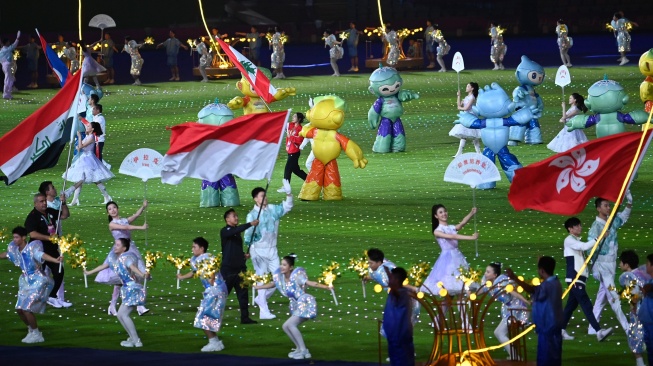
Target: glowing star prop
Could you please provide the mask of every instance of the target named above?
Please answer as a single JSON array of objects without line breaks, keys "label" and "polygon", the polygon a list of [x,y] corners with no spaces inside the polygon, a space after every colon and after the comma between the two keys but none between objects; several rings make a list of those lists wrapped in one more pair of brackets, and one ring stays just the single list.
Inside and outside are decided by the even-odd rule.
[{"label": "glowing star prop", "polygon": [[160,252],[156,252],[146,251],[144,258],[146,271],[145,276],[144,283],[143,287],[146,288],[147,284],[147,278],[152,269],[154,269],[156,265],[158,259],[162,257],[164,255]]},{"label": "glowing star prop", "polygon": [[16,49],[13,53],[13,60],[18,60],[20,57],[20,52],[17,50]]},{"label": "glowing star prop", "polygon": [[335,305],[338,306],[338,303],[333,286],[333,283],[340,274],[341,273],[337,272],[340,266],[337,262],[333,261],[331,264],[323,266],[322,269],[323,270],[322,275],[318,278],[318,282],[322,282],[329,287],[333,297]]},{"label": "glowing star prop", "polygon": [[252,303],[254,303],[255,295],[255,289],[253,285],[259,283],[264,284],[272,282],[272,273],[267,273],[262,276],[257,275],[253,270],[246,270],[248,271],[239,273],[239,277],[242,279],[240,284],[241,288],[251,287],[252,291]]},{"label": "glowing star prop", "polygon": [[637,281],[635,280],[631,280],[623,289],[620,294],[620,298],[627,300],[631,305],[635,305],[639,302],[640,294],[636,291],[637,287]]},{"label": "glowing star prop", "polygon": [[424,280],[430,272],[431,266],[428,262],[420,262],[415,264],[409,269],[408,273],[408,277],[409,283],[412,283],[416,287],[420,287],[423,283]]},{"label": "glowing star prop", "polygon": [[465,268],[461,265],[458,269],[460,273],[455,279],[461,280],[464,284],[465,290],[469,290],[470,285],[475,282],[478,282],[481,277],[481,272],[472,268],[473,267]]},{"label": "glowing star prop", "polygon": [[144,44],[150,45],[154,45],[154,43],[155,41],[153,37],[149,36],[150,37],[146,37],[143,43]]},{"label": "glowing star prop", "polygon": [[369,270],[369,265],[367,259],[367,252],[365,251],[362,257],[354,257],[349,260],[349,264],[347,269],[356,273],[361,281],[363,293],[363,297],[366,298],[366,294],[365,279],[367,277]]},{"label": "glowing star prop", "polygon": [[[183,255],[176,257],[175,257],[170,254],[169,253],[166,259],[174,265],[177,269],[177,275],[179,275],[182,269],[189,266],[190,264],[190,258],[186,258],[185,259]],[[180,287],[180,281],[178,277],[177,279],[177,289],[181,288]]]},{"label": "glowing star prop", "polygon": [[[79,238],[77,234],[74,235],[68,234],[64,236],[54,236],[50,238],[51,242],[59,246],[59,251],[62,257],[66,253],[70,252],[72,248],[80,246],[83,244],[83,241]],[[60,273],[62,269],[63,262],[60,262],[59,271]]]},{"label": "glowing star prop", "polygon": [[8,238],[9,236],[8,232],[9,233],[8,229],[3,227],[4,228],[0,228],[0,242],[4,243]]},{"label": "glowing star prop", "polygon": [[339,34],[339,38],[343,41],[348,39],[348,32],[343,32]]},{"label": "glowing star prop", "polygon": [[197,263],[197,270],[194,275],[195,278],[202,277],[200,278],[212,280],[214,277],[216,272],[219,272],[222,258],[222,254],[218,254],[217,256],[211,256],[202,260]]},{"label": "glowing star prop", "polygon": [[[85,272],[87,267],[87,253],[85,248],[79,246],[72,249],[70,253],[69,263],[72,269],[76,268],[81,267]],[[84,274],[84,278],[85,288],[88,288],[87,277],[86,272]]]},{"label": "glowing star prop", "polygon": [[[497,34],[497,35],[501,35],[505,32],[505,28],[503,28],[499,25],[497,25],[495,29]],[[487,35],[492,36],[492,34],[490,33]]]}]

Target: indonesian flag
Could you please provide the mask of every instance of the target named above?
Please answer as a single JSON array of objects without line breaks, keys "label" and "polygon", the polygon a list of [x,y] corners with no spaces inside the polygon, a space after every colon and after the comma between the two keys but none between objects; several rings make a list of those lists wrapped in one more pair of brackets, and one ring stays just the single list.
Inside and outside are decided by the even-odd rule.
[{"label": "indonesian flag", "polygon": [[[567,151],[515,171],[515,175],[507,198],[515,210],[519,211],[527,208],[560,215],[573,215],[582,211],[593,197],[601,197],[611,201],[616,201],[636,153],[643,132],[626,132],[593,140],[577,146]],[[635,172],[645,154],[651,139],[651,130],[647,130],[647,134],[635,167]]]},{"label": "indonesian flag", "polygon": [[290,113],[289,111],[245,115],[219,126],[189,122],[172,127],[170,147],[163,159],[161,176],[163,183],[178,184],[185,178],[189,177],[212,181],[217,181],[228,174],[233,174],[243,179],[257,180],[270,177],[279,151],[279,147]]},{"label": "indonesian flag", "polygon": [[218,38],[216,40],[222,49],[227,55],[232,63],[236,66],[254,89],[258,96],[262,98],[267,104],[274,102],[275,100],[274,96],[278,90],[271,84],[269,79],[260,71],[258,69],[255,64],[222,40]]},{"label": "indonesian flag", "polygon": [[40,39],[40,42],[45,55],[47,61],[54,74],[62,87],[65,85],[67,79],[71,77],[71,73],[67,67],[64,63],[40,34],[36,28],[36,32]]},{"label": "indonesian flag", "polygon": [[72,127],[76,118],[77,107],[81,85],[81,71],[70,77],[69,81],[44,105],[20,123],[13,129],[0,138],[0,146],[2,150],[0,157],[0,169],[7,176],[2,178],[8,186],[19,178],[40,170],[53,167],[57,164],[59,157],[65,146],[71,140]]}]

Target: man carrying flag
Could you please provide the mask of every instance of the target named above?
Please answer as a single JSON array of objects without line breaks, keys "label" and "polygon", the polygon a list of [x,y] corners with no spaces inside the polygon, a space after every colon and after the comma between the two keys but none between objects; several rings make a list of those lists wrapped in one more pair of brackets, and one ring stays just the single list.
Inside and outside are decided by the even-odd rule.
[{"label": "man carrying flag", "polygon": [[70,71],[66,65],[57,55],[54,51],[36,29],[36,32],[39,37],[41,44],[43,50],[47,61],[54,74],[59,82],[61,87],[63,87],[67,80],[71,75]]}]

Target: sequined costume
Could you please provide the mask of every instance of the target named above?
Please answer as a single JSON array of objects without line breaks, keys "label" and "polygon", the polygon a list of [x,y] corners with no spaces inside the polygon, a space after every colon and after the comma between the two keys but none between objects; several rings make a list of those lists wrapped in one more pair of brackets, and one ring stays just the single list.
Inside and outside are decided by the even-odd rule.
[{"label": "sequined costume", "polygon": [[75,47],[70,46],[70,47],[65,48],[63,51],[64,56],[69,60],[70,60],[70,73],[74,73],[79,70],[80,65],[79,62],[77,53]]},{"label": "sequined costume", "polygon": [[[95,282],[106,284],[117,285],[122,283],[119,277],[113,270],[111,263],[115,261],[117,258],[112,246],[104,262],[105,264],[109,264],[109,267],[99,272],[96,277]],[[146,269],[144,261],[135,243],[131,238],[131,230],[115,229],[110,231],[114,239],[126,238],[130,240],[130,247],[127,253],[133,254],[138,260],[138,268],[144,273]],[[119,225],[128,225],[130,224],[127,218],[121,218],[119,219],[114,219],[112,222]]]},{"label": "sequined costume", "polygon": [[342,58],[344,53],[343,49],[340,45],[336,44],[337,40],[335,36],[336,35],[331,34],[325,38],[325,45],[329,47],[330,47],[329,54],[331,59],[340,59]]},{"label": "sequined costume", "polygon": [[285,56],[284,45],[281,39],[281,32],[276,32],[272,37],[270,44],[273,51],[271,55],[271,68],[275,69],[282,68],[285,61]]},{"label": "sequined costume", "polygon": [[95,135],[91,134],[84,138],[83,143],[87,143],[89,141],[94,141],[82,148],[81,153],[73,162],[67,171],[61,176],[65,179],[71,182],[75,183],[83,180],[85,184],[94,183],[105,182],[114,177],[114,174],[95,156],[96,150]]},{"label": "sequined costume", "polygon": [[492,43],[490,53],[490,57],[491,61],[497,65],[500,65],[499,68],[503,67],[502,63],[505,56],[507,52],[507,46],[504,42],[503,35],[499,33],[496,27],[492,27],[490,30],[490,35],[492,39]]},{"label": "sequined costume", "polygon": [[18,44],[18,37],[14,43],[7,46],[3,46],[0,50],[0,62],[4,74],[4,78],[3,99],[12,99],[12,95],[13,87],[15,79],[11,71],[11,67],[13,59],[13,52],[16,48]]},{"label": "sequined costume", "polygon": [[[194,320],[194,327],[205,330],[217,333],[221,328],[225,305],[228,294],[226,285],[219,271],[216,271],[214,284],[212,285],[209,279],[205,278],[200,278],[204,288],[203,297]],[[200,262],[206,259],[211,259],[212,255],[208,253],[204,253],[199,256],[191,258],[190,264],[193,272],[198,272],[198,267]]]},{"label": "sequined costume", "polygon": [[19,289],[15,309],[41,314],[45,312],[46,302],[54,285],[53,279],[45,275],[41,265],[44,261],[42,258],[43,254],[43,245],[39,240],[28,243],[21,252],[18,246],[13,241],[9,243],[7,253],[9,260],[23,271],[19,278]]},{"label": "sequined costume", "polygon": [[[516,321],[523,323],[527,323],[529,320],[529,312],[527,311],[528,305],[510,293],[504,291],[508,284],[516,285],[507,276],[502,274],[497,277],[493,282],[493,286],[490,290],[490,295],[494,296],[502,291],[503,291],[496,299],[502,303],[501,313],[502,319],[508,320],[512,316],[514,316]],[[511,309],[524,310],[522,311],[511,311]]]},{"label": "sequined costume", "polygon": [[[451,294],[461,293],[464,284],[462,280],[455,278],[460,275],[459,267],[468,268],[469,266],[464,256],[458,248],[458,239],[435,238],[440,246],[442,251],[435,263],[429,275],[422,286],[422,291],[434,294],[439,292],[438,282],[442,282],[444,288]],[[454,224],[446,226],[440,225],[434,230],[449,234],[458,234]]]},{"label": "sequined costume", "polygon": [[[639,312],[642,299],[642,288],[651,278],[646,271],[646,267],[645,265],[631,271],[622,273],[619,278],[619,282],[622,287],[631,287],[631,307],[632,311],[629,314],[629,328],[627,332],[628,342],[631,351],[636,354],[641,354],[644,350],[643,327],[639,318]],[[633,301],[635,298],[638,300]]]},{"label": "sequined costume", "polygon": [[399,43],[399,39],[397,33],[393,30],[392,30],[384,35],[384,37],[389,46],[389,49],[387,57],[386,62],[389,66],[395,66],[398,62],[400,55]]},{"label": "sequined costume", "polygon": [[144,306],[146,297],[145,290],[142,284],[138,282],[135,276],[130,269],[131,266],[138,263],[138,259],[133,253],[125,252],[127,253],[122,253],[112,265],[114,272],[118,275],[122,282],[121,291],[122,305],[127,306]]},{"label": "sequined costume", "polygon": [[558,36],[557,41],[558,46],[561,51],[565,51],[569,49],[573,46],[573,42],[572,38],[568,36],[568,29],[566,25],[564,24],[560,24],[556,26],[556,30],[555,31],[557,35]]},{"label": "sequined costume", "polygon": [[131,63],[130,74],[134,76],[139,76],[143,65],[144,61],[139,52],[138,49],[144,45],[136,43],[133,39],[128,42],[124,46],[123,52],[127,52],[131,58]]},{"label": "sequined costume", "polygon": [[199,63],[199,67],[201,68],[205,68],[209,66],[210,66],[211,60],[212,60],[207,47],[205,43],[203,42],[198,42],[196,46],[196,50],[199,56],[200,56]]},{"label": "sequined costume", "polygon": [[625,18],[622,18],[615,21],[613,19],[612,24],[613,28],[615,29],[617,42],[618,52],[630,52],[631,48],[631,37],[629,33],[629,29],[631,25],[629,20]]},{"label": "sequined costume", "polygon": [[305,285],[308,280],[305,269],[301,267],[297,267],[292,272],[288,281],[286,281],[285,275],[281,273],[280,269],[276,270],[273,275],[273,280],[279,292],[290,299],[290,310],[291,316],[294,316],[307,319],[314,319],[317,315],[317,307],[315,297],[305,292]]},{"label": "sequined costume", "polygon": [[447,55],[449,52],[451,47],[450,46],[444,38],[443,34],[442,33],[438,28],[435,32],[434,38],[433,38],[438,45],[436,49],[437,51],[436,53],[439,57]]}]

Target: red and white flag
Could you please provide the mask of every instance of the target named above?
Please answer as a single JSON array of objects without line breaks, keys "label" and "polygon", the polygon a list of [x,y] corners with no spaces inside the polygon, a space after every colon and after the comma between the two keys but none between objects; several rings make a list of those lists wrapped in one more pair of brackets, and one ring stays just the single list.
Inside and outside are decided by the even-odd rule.
[{"label": "red and white flag", "polygon": [[170,147],[163,159],[161,175],[163,184],[179,184],[186,177],[196,178],[211,181],[217,181],[228,174],[233,174],[243,179],[258,180],[270,177],[279,152],[279,148],[290,112],[288,111],[246,115],[239,117],[219,126],[189,122],[172,127]]},{"label": "red and white flag", "polygon": [[0,146],[2,150],[0,157],[0,168],[7,178],[2,178],[9,186],[19,178],[39,170],[53,167],[57,164],[59,157],[65,146],[70,141],[77,110],[77,101],[81,90],[82,72],[79,72],[69,78],[68,82],[44,105],[20,123],[13,129],[0,138]]},{"label": "red and white flag", "polygon": [[[515,175],[510,188],[508,199],[515,210],[519,211],[527,208],[560,215],[573,215],[581,212],[592,198],[601,197],[614,202],[618,199],[621,188],[637,152],[642,132],[626,132],[593,140],[577,146],[567,151],[515,171]],[[635,167],[637,169],[646,152],[652,136],[650,129],[647,134]]]},{"label": "red and white flag", "polygon": [[274,102],[275,100],[274,96],[277,92],[276,88],[271,84],[269,79],[257,68],[255,64],[222,40],[217,37],[217,41],[222,49],[227,55],[232,63],[236,66],[254,89],[258,96],[262,98],[267,104]]}]

